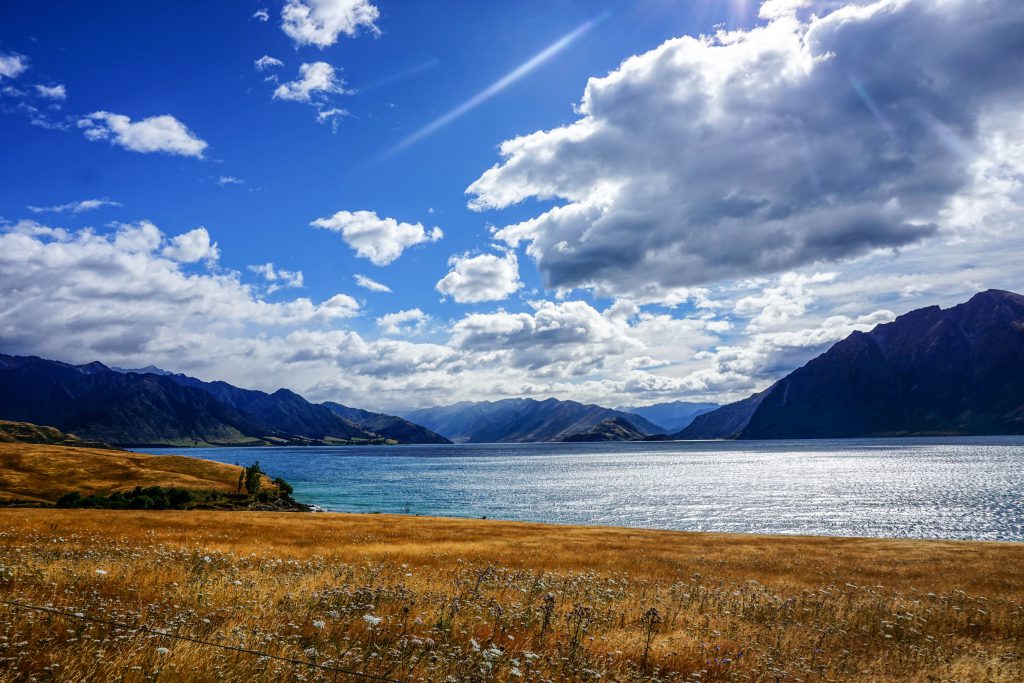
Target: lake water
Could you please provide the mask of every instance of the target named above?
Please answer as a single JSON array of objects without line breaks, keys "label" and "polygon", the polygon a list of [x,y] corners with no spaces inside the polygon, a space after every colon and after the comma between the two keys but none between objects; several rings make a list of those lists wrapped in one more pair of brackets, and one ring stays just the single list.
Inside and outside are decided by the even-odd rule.
[{"label": "lake water", "polygon": [[149,453],[182,453],[227,463],[247,465],[258,459],[264,471],[290,481],[298,500],[336,511],[386,512],[701,531],[1024,541],[1024,437],[984,437],[743,442],[679,442],[582,444],[509,444],[425,446],[145,449]]}]

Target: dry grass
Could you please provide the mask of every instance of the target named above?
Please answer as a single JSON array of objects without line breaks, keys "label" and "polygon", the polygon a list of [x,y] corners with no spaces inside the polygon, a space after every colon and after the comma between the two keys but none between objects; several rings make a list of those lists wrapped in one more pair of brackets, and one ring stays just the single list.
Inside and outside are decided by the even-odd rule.
[{"label": "dry grass", "polygon": [[[259,513],[66,511],[25,509],[0,511],[0,595],[272,653],[413,681],[1018,681],[1024,679],[1021,648],[1024,637],[1024,544],[762,537],[549,526],[482,521],[366,515],[306,515]],[[0,607],[0,680],[250,681],[355,679],[201,646]]]},{"label": "dry grass", "polygon": [[241,467],[182,456],[154,456],[127,452],[44,444],[0,443],[0,499],[53,502],[66,493],[76,491],[85,494],[106,495],[139,486],[161,486],[235,493]]}]

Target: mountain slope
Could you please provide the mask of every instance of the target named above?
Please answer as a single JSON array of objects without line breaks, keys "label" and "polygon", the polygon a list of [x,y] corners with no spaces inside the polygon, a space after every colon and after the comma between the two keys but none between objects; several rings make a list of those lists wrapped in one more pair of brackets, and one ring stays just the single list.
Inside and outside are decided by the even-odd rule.
[{"label": "mountain slope", "polygon": [[463,402],[451,405],[413,411],[404,417],[459,443],[495,443],[557,441],[567,436],[586,431],[606,418],[617,417],[622,418],[644,435],[662,432],[660,427],[639,416],[594,405],[586,405],[571,401],[561,401],[552,398],[541,401],[530,399],[509,399],[493,402]]},{"label": "mountain slope", "polygon": [[737,436],[747,425],[750,419],[763,399],[772,390],[770,388],[740,401],[735,402],[695,417],[689,425],[680,431],[672,435],[672,439],[687,440],[699,440],[731,438]]},{"label": "mountain slope", "polygon": [[[224,382],[204,382],[181,374],[115,371],[97,362],[79,366],[39,358],[0,355],[0,419],[53,425],[66,432],[73,432],[86,439],[121,445],[146,446],[250,445],[382,442],[386,438],[405,442],[436,443],[439,437],[397,418],[368,413],[359,418],[367,427],[359,426],[324,405],[313,404],[285,388],[271,394],[238,388]],[[392,433],[383,437],[372,427],[376,426]]]},{"label": "mountain slope", "polygon": [[642,440],[647,435],[637,430],[626,419],[619,417],[612,417],[603,420],[586,431],[576,433],[562,438],[562,442],[599,442],[632,441]]},{"label": "mountain slope", "polygon": [[866,333],[856,332],[779,382],[752,415],[740,438],[815,438],[878,435],[943,434],[1024,434],[1024,297],[1010,292],[991,290],[973,296],[968,302],[944,310],[934,306],[913,311]]},{"label": "mountain slope", "polygon": [[333,402],[325,402],[320,404],[341,417],[366,430],[387,438],[404,443],[427,444],[451,444],[450,440],[426,428],[397,416],[372,412],[346,406]]},{"label": "mountain slope", "polygon": [[989,290],[947,310],[932,306],[907,313],[866,333],[857,331],[761,393],[696,418],[690,426],[673,436],[680,439],[725,438],[759,439],[961,434],[1024,434],[1024,296],[1000,290]]},{"label": "mountain slope", "polygon": [[646,406],[632,407],[619,407],[620,411],[638,415],[663,428],[662,431],[669,434],[677,432],[687,427],[698,416],[720,408],[719,404],[713,403],[695,403],[680,401],[673,401]]}]

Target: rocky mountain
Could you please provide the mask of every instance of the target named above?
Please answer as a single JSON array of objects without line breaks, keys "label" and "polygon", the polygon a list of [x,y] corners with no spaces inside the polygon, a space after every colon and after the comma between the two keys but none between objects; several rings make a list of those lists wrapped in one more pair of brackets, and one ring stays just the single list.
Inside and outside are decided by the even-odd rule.
[{"label": "rocky mountain", "polygon": [[663,428],[664,432],[669,434],[678,432],[692,423],[694,419],[700,415],[708,413],[719,408],[719,404],[713,403],[694,403],[682,401],[672,401],[645,406],[631,407],[620,407],[618,410],[640,416]]},{"label": "rocky mountain", "polygon": [[78,366],[39,358],[0,355],[0,419],[51,425],[85,439],[120,445],[161,446],[381,443],[389,438],[349,421],[327,407],[311,403],[284,388],[272,394],[238,388],[223,382],[204,382],[181,374],[115,371],[97,362]]},{"label": "rocky mountain", "polygon": [[452,444],[450,440],[426,428],[397,416],[372,412],[356,408],[352,408],[335,402],[325,402],[320,404],[341,417],[364,429],[402,443],[429,444]]},{"label": "rocky mountain", "polygon": [[[868,332],[855,332],[777,383],[750,408],[753,397],[702,416],[679,434],[678,438],[698,438],[699,429],[705,438],[777,439],[782,438],[834,438],[864,436],[920,435],[1024,434],[1024,297],[1010,292],[991,290],[977,294],[965,303],[944,310],[936,306],[915,310]],[[750,412],[745,421],[721,419],[727,408],[737,419]]]},{"label": "rocky mountain", "polygon": [[540,401],[529,399],[509,399],[492,402],[460,402],[453,405],[416,410],[405,415],[407,419],[422,425],[458,443],[493,443],[558,441],[568,436],[586,431],[605,419],[617,417],[623,419],[643,435],[665,432],[662,428],[641,417],[591,404],[587,405],[572,401],[562,401],[553,398]]},{"label": "rocky mountain", "polygon": [[603,420],[585,431],[573,434],[562,438],[562,442],[598,442],[631,441],[643,440],[647,435],[639,431],[629,422],[625,419],[620,417],[611,417]]}]

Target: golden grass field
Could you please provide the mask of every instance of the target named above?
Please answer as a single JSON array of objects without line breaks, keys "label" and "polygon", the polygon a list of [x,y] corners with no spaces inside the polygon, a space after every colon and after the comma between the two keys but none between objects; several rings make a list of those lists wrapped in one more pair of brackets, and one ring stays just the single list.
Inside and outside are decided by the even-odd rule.
[{"label": "golden grass field", "polygon": [[41,502],[53,502],[66,493],[77,491],[81,493],[106,495],[139,486],[163,486],[233,493],[237,490],[240,467],[184,456],[155,456],[115,450],[105,450],[45,444],[0,443],[0,499]]},{"label": "golden grass field", "polygon": [[[405,681],[1024,681],[1024,544],[721,535],[375,515],[7,509],[0,512],[0,596],[236,646]],[[0,680],[117,681],[355,681],[359,678],[46,614],[24,612],[0,605]]]}]

